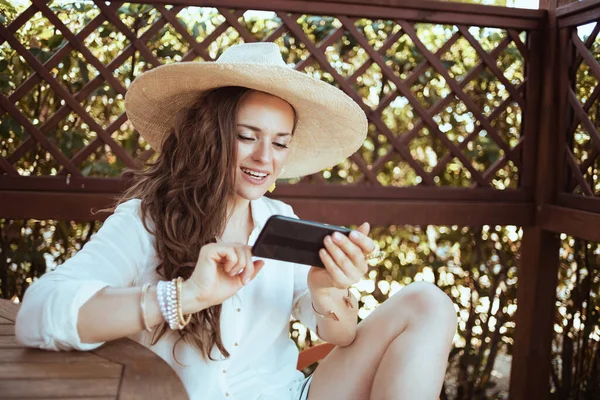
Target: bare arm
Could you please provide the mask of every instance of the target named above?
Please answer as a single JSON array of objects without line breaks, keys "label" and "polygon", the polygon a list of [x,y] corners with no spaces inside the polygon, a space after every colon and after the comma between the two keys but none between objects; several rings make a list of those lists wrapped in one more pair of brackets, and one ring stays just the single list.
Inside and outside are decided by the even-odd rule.
[{"label": "bare arm", "polygon": [[[105,288],[125,288],[134,286],[153,252],[152,238],[142,224],[139,200],[132,200],[118,205],[113,215],[108,217],[98,232],[72,257],[53,271],[47,273],[33,283],[26,291],[17,318],[15,327],[17,340],[23,345],[51,350],[90,350],[99,346],[103,342],[83,343],[78,334],[78,320],[81,315],[80,310],[87,302],[94,305],[98,292],[117,290]],[[133,301],[122,304],[110,304],[104,309],[89,317],[99,326],[112,323],[111,317],[122,318],[120,306],[135,312]],[[130,315],[132,325],[138,321],[132,313]],[[85,317],[80,321],[87,326]]]},{"label": "bare arm", "polygon": [[[98,343],[132,335],[143,330],[141,302],[142,287],[114,288],[108,287],[99,291],[80,308],[78,315],[77,330],[82,343]],[[150,328],[164,322],[156,296],[156,287],[154,284],[148,291],[145,299],[146,319]],[[182,305],[184,315],[200,311],[209,306],[200,299],[195,298],[193,290],[184,283]]]},{"label": "bare arm", "polygon": [[[329,318],[318,317],[318,334],[324,340],[340,346],[346,346],[352,343],[356,337],[358,307],[357,300],[350,294],[346,288],[359,281],[368,269],[365,257],[374,247],[373,241],[367,236],[370,228],[366,222],[348,237],[340,234],[336,234],[326,237],[324,241],[325,248],[320,250],[320,256],[326,268],[312,267],[308,277],[308,284],[311,294],[314,309],[320,314],[335,313],[337,320]],[[344,300],[349,293],[349,299]]]},{"label": "bare arm", "polygon": [[319,313],[324,314],[329,311],[333,311],[339,319],[339,322],[333,319],[317,316],[317,333],[322,340],[340,346],[346,346],[352,343],[356,335],[358,310],[358,303],[355,297],[351,293],[349,299],[353,308],[347,306],[344,299],[347,295],[347,290],[332,288],[316,290],[312,294],[312,299],[314,307]]},{"label": "bare arm", "polygon": [[[256,276],[263,266],[263,261],[252,261],[250,247],[242,244],[208,244],[201,249],[196,267],[191,277],[182,284],[182,311],[184,315],[195,313],[216,304],[220,304],[235,293]],[[143,330],[141,299],[142,287],[112,288],[101,289],[79,309],[77,328],[80,339],[85,343],[97,343],[132,335]],[[146,319],[149,326],[155,326],[164,321],[159,306],[156,294],[156,286],[152,286],[146,296]]]}]

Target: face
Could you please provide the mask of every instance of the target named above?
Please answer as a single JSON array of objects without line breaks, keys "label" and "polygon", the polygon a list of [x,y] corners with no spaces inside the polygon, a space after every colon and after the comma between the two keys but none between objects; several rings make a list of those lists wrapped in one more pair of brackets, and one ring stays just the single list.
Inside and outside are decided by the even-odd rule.
[{"label": "face", "polygon": [[289,147],[293,131],[295,115],[291,105],[278,97],[261,92],[251,91],[245,95],[241,102],[237,118],[237,149],[236,194],[244,199],[253,200],[261,197],[280,175],[290,152]]}]

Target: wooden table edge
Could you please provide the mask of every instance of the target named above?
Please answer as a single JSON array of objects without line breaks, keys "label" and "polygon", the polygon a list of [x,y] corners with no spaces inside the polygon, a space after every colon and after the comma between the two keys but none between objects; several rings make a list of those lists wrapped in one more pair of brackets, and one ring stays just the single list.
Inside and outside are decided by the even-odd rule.
[{"label": "wooden table edge", "polygon": [[[119,394],[119,399],[135,399],[154,398],[160,394],[163,398],[176,399],[188,399],[187,393],[183,384],[176,372],[163,359],[148,348],[128,338],[124,338],[108,342],[100,347],[89,352],[109,361],[123,365],[123,374],[121,380]],[[8,300],[0,299],[0,315],[14,323],[19,309],[19,305]]]}]

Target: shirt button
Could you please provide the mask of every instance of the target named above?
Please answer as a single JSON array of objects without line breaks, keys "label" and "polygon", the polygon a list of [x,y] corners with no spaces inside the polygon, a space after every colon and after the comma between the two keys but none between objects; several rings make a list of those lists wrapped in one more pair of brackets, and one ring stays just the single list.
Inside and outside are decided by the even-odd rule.
[{"label": "shirt button", "polygon": [[234,346],[238,347],[236,346],[239,346],[239,344],[240,343],[236,342],[235,341]]},{"label": "shirt button", "polygon": [[228,397],[231,395],[227,392],[226,394],[225,392],[225,396]]},{"label": "shirt button", "polygon": [[241,312],[241,308],[237,308],[237,312]]},{"label": "shirt button", "polygon": [[228,370],[224,369],[222,371],[224,374],[228,372],[226,371]]}]

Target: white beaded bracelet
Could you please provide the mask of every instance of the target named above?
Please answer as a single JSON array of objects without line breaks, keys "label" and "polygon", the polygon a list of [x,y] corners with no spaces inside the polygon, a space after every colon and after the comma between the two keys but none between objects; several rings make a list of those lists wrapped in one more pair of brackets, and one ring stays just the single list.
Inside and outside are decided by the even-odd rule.
[{"label": "white beaded bracelet", "polygon": [[171,329],[174,330],[178,329],[177,310],[177,303],[176,290],[174,282],[170,281],[171,282],[167,282],[166,291],[167,294],[166,299],[167,311],[168,317],[167,321]]},{"label": "white beaded bracelet", "polygon": [[160,310],[163,317],[165,321],[168,321],[168,315],[167,308],[165,300],[165,287],[167,283],[167,282],[163,281],[159,281],[157,285],[157,298],[159,305]]},{"label": "white beaded bracelet", "polygon": [[172,330],[181,330],[190,322],[191,316],[184,318],[181,309],[181,285],[182,279],[178,278],[171,281],[159,281],[157,287],[157,297],[160,309],[164,319]]}]

